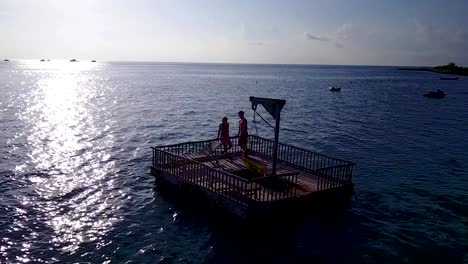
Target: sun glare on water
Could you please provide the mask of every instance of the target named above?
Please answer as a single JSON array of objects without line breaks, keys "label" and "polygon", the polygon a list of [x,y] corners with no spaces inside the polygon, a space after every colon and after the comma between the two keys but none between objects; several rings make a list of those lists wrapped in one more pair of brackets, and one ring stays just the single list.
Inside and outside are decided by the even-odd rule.
[{"label": "sun glare on water", "polygon": [[[48,62],[33,62],[23,63],[21,67],[26,79],[30,81],[31,89],[24,99],[25,105],[19,116],[27,128],[20,137],[25,137],[28,150],[24,164],[16,167],[16,173],[24,178],[30,189],[27,194],[19,194],[17,198],[22,204],[34,206],[31,209],[37,217],[38,226],[52,230],[49,242],[65,252],[75,252],[85,242],[100,240],[118,219],[116,212],[120,206],[114,203],[116,199],[123,199],[124,193],[114,191],[114,181],[108,177],[115,172],[115,163],[111,159],[110,149],[114,142],[110,128],[112,124],[108,118],[102,118],[106,113],[102,104],[108,88],[99,73],[100,64],[62,61]],[[22,247],[24,255],[16,259],[16,261],[28,262],[30,245]],[[33,242],[37,233],[30,231],[30,237],[25,239]],[[26,220],[27,210],[17,212],[25,215],[24,221],[31,221],[31,219]],[[16,225],[19,230],[25,224],[17,221]]]}]

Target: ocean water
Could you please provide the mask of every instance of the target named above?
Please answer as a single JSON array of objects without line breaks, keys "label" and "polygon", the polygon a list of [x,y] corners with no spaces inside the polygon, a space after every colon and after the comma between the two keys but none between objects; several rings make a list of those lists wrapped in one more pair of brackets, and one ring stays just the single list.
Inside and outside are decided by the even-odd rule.
[{"label": "ocean water", "polygon": [[[52,263],[56,262],[127,263],[395,263],[468,263],[468,78],[462,77],[457,81],[440,81],[438,73],[399,71],[394,67],[251,65],[212,64],[49,62],[18,61],[0,63],[0,263]],[[273,131],[263,123],[253,127],[249,95],[287,99],[282,115],[280,141],[356,162],[354,177],[355,193],[349,205],[328,212],[312,214],[260,230],[249,230],[232,224],[228,219],[214,216],[161,191],[150,174],[151,154],[150,146],[214,138],[222,116],[227,116],[233,130],[237,128],[236,111],[245,110],[252,132],[267,138],[272,137]],[[421,93],[439,88],[449,95],[441,100],[424,98]],[[342,86],[341,93],[329,93],[328,86]]]}]

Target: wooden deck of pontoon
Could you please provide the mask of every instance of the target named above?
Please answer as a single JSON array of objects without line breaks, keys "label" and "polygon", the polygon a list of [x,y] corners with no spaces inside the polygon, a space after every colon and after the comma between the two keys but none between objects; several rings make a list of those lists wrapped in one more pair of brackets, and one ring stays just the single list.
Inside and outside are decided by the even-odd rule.
[{"label": "wooden deck of pontoon", "polygon": [[191,142],[153,148],[153,164],[151,171],[153,175],[179,187],[188,187],[192,190],[197,190],[205,194],[210,200],[234,213],[243,217],[253,212],[257,213],[266,208],[272,209],[286,205],[288,207],[308,201],[308,197],[323,193],[335,193],[339,194],[352,187],[352,171],[355,164],[351,162],[330,157],[299,148],[283,144],[279,144],[278,162],[276,175],[271,175],[272,167],[271,147],[274,142],[255,136],[249,136],[249,153],[248,158],[251,163],[261,165],[267,175],[259,175],[249,170],[241,151],[236,142],[237,138],[233,138],[234,147],[227,154],[223,154],[221,148],[205,151],[217,140]]},{"label": "wooden deck of pontoon", "polygon": [[[297,173],[296,194],[298,196],[304,196],[312,193],[318,190],[318,176],[308,172],[289,166],[285,164],[279,163],[277,169],[277,174],[281,175]],[[240,153],[236,155],[224,155],[216,156],[208,160],[204,157],[197,157],[196,155],[190,156],[195,160],[200,160],[201,163],[212,168],[229,172],[234,174],[239,171],[243,171],[247,170],[243,157]],[[248,156],[248,158],[260,164],[265,164],[267,172],[271,171],[271,160],[254,153]]]}]

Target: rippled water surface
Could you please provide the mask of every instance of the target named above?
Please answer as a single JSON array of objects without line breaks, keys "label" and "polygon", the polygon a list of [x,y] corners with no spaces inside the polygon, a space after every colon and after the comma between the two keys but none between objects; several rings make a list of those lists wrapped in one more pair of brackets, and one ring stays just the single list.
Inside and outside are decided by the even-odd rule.
[{"label": "rippled water surface", "polygon": [[[462,77],[457,81],[441,81],[436,73],[399,71],[391,67],[306,66],[129,63],[47,62],[0,62],[0,262],[50,262],[219,263],[368,262],[431,262],[462,263],[468,261],[468,78]],[[309,216],[262,231],[241,232],[226,221],[180,203],[175,196],[161,194],[149,172],[151,157],[150,146],[216,137],[219,120],[227,114],[233,129],[237,128],[236,112],[243,109],[252,120],[248,97],[252,95],[287,99],[283,113],[281,141],[357,162],[354,179],[356,193],[349,207],[328,213]],[[448,97],[441,100],[423,98],[422,92],[437,88],[447,91]],[[258,135],[271,138],[273,131],[264,125],[258,125]],[[343,87],[341,93],[329,93],[330,85]]]}]

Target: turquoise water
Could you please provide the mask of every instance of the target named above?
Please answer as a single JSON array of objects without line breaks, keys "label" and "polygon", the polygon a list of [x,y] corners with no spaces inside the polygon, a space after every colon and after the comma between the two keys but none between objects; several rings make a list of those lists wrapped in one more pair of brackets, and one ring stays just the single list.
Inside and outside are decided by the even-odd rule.
[{"label": "turquoise water", "polygon": [[[385,262],[464,263],[468,258],[468,156],[468,78],[462,77],[457,81],[440,81],[438,73],[398,71],[394,67],[195,64],[52,62],[19,61],[0,63],[0,230],[0,262],[37,262],[200,263],[316,262],[327,263],[360,262],[368,263]],[[325,213],[316,214],[263,229],[245,231],[227,220],[200,211],[198,207],[188,206],[175,197],[161,193],[149,171],[151,160],[150,146],[214,138],[222,116],[228,116],[233,130],[237,128],[237,111],[244,110],[251,125],[253,114],[250,109],[249,95],[287,99],[283,114],[280,141],[358,163],[354,173],[355,194],[349,206]],[[449,95],[441,100],[424,98],[422,93],[439,88]],[[258,135],[269,138],[274,132],[265,125],[258,124]],[[342,86],[341,93],[329,93],[328,86]]]}]

